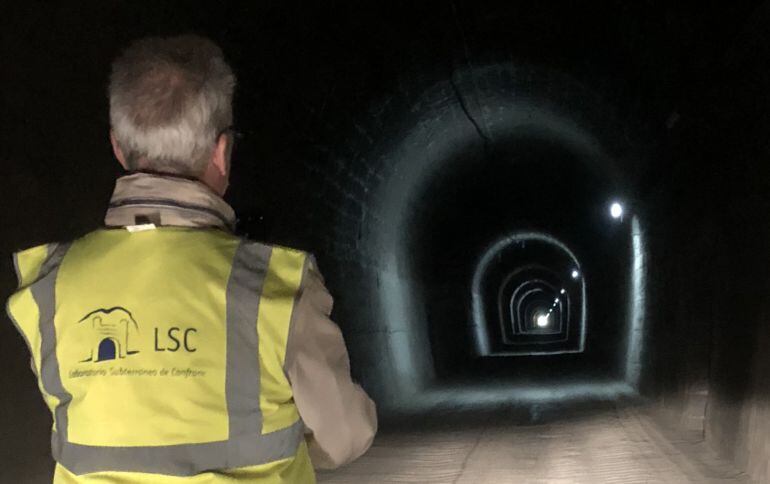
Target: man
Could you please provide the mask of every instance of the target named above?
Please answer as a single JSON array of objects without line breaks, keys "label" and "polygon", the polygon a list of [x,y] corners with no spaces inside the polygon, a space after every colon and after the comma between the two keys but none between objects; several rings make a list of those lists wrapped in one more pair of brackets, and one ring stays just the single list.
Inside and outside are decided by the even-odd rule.
[{"label": "man", "polygon": [[150,38],[133,43],[114,63],[109,89],[112,144],[116,158],[129,173],[118,180],[105,221],[107,226],[71,243],[46,245],[17,253],[15,260],[20,286],[8,302],[8,312],[28,344],[41,391],[53,415],[52,452],[57,462],[54,483],[314,483],[313,467],[332,468],[354,460],[369,448],[376,430],[375,405],[351,379],[347,352],[339,328],[328,318],[333,304],[312,256],[296,250],[239,239],[231,233],[235,213],[221,198],[227,189],[230,170],[233,74],[217,45],[195,35],[164,39]]}]

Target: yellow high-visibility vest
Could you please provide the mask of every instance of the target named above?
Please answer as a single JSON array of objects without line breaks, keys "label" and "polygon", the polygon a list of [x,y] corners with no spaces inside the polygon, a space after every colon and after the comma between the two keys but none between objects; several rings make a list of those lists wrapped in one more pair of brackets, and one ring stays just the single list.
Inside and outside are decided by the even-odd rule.
[{"label": "yellow high-visibility vest", "polygon": [[23,251],[15,256],[20,289],[9,298],[7,311],[28,344],[42,394],[53,415],[52,453],[57,463],[54,482],[63,484],[164,483],[299,483],[316,482],[304,439],[304,429],[283,367],[293,308],[309,256],[303,252],[243,240],[219,230],[163,227],[131,233],[124,229],[101,229],[69,244],[50,244]]}]

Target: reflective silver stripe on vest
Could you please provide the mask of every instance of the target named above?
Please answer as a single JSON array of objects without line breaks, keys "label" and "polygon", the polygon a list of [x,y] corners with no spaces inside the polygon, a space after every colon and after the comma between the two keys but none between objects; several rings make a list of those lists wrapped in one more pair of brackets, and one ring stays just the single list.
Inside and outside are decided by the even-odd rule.
[{"label": "reflective silver stripe on vest", "polygon": [[[231,441],[239,436],[252,436],[261,434],[262,424],[262,417],[259,404],[260,386],[260,369],[258,347],[257,317],[260,297],[267,272],[272,248],[263,244],[241,243],[235,254],[227,290],[227,355],[226,396],[229,418],[229,437]],[[237,453],[240,449],[234,447],[233,451]]]},{"label": "reflective silver stripe on vest", "polygon": [[[59,444],[54,434],[53,443],[53,451],[55,459],[71,472],[77,475],[103,471],[139,472],[177,476],[190,476],[209,471],[258,465],[294,456],[304,434],[304,423],[300,420],[290,427],[259,436],[242,436],[226,441],[210,443],[149,447],[107,447],[89,446],[70,443]],[[235,448],[240,450],[235,457],[230,451]]]},{"label": "reflective silver stripe on vest", "polygon": [[39,329],[41,337],[40,358],[40,377],[43,388],[47,393],[56,397],[59,403],[54,411],[54,416],[57,432],[61,439],[66,441],[68,428],[67,409],[72,397],[64,388],[61,379],[56,351],[56,331],[54,321],[56,304],[55,295],[55,286],[60,264],[71,244],[53,244],[48,247],[48,255],[40,270],[38,279],[30,288],[33,297],[39,309]]},{"label": "reflective silver stripe on vest", "polygon": [[55,459],[71,472],[77,475],[105,471],[150,473],[177,476],[190,476],[209,471],[253,466],[293,457],[304,437],[304,424],[301,419],[289,427],[261,435],[262,419],[259,404],[260,386],[257,322],[259,301],[268,267],[271,248],[262,244],[242,241],[235,254],[226,292],[227,368],[225,387],[229,421],[229,437],[227,441],[166,446],[124,447],[91,446],[72,443],[67,440],[67,407],[72,397],[62,387],[55,350],[56,338],[53,317],[55,306],[55,281],[60,261],[66,251],[65,246],[57,259],[58,248],[44,265],[41,274],[47,267],[51,274],[46,274],[33,293],[40,308],[40,326],[43,337],[41,352],[44,357],[41,376],[45,390],[58,397],[62,403],[56,409],[57,432],[52,434],[52,452]]}]

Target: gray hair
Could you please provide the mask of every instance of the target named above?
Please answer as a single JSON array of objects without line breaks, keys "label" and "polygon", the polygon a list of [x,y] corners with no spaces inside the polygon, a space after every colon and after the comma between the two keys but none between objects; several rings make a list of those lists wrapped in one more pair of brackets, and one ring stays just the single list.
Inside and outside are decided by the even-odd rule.
[{"label": "gray hair", "polygon": [[208,39],[192,35],[167,38],[152,37],[135,41],[113,63],[109,86],[110,120],[114,136],[128,163],[130,169],[137,169],[139,160],[143,160],[143,166],[152,170],[197,177],[204,171],[220,134],[232,124],[232,100],[235,83],[235,77],[220,48]]}]

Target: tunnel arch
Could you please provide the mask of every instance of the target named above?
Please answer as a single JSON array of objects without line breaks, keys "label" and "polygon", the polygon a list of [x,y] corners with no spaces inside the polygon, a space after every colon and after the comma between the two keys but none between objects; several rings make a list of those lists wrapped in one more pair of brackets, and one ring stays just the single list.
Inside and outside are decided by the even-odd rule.
[{"label": "tunnel arch", "polygon": [[[334,223],[335,242],[331,249],[331,259],[345,266],[338,277],[359,281],[360,293],[337,302],[341,319],[357,322],[345,330],[352,347],[351,355],[365,385],[367,380],[377,381],[381,388],[369,389],[385,403],[394,395],[413,394],[435,385],[437,376],[427,323],[426,306],[418,289],[420,276],[415,271],[415,236],[412,229],[428,201],[422,199],[427,186],[439,182],[445,173],[482,166],[505,152],[506,146],[521,141],[554,147],[573,159],[572,163],[594,180],[601,180],[608,199],[619,194],[631,200],[636,175],[643,160],[625,122],[621,120],[614,107],[581,82],[562,72],[507,62],[463,69],[396,103],[391,97],[384,104],[368,108],[377,114],[374,125],[358,125],[346,141],[347,153],[338,153],[337,163],[347,167],[344,178],[335,182],[341,197],[346,187],[361,196],[345,195]],[[542,230],[524,225],[507,228],[504,233],[523,229]]]},{"label": "tunnel arch", "polygon": [[[478,262],[474,271],[471,289],[471,305],[473,337],[478,355],[487,355],[491,353],[489,339],[488,323],[483,300],[483,287],[485,274],[494,261],[502,251],[522,242],[536,241],[554,246],[568,255],[575,270],[582,274],[583,269],[575,253],[564,243],[552,236],[544,233],[530,232],[518,232],[503,237],[491,245],[483,254]],[[564,352],[582,352],[585,344],[586,321],[587,315],[586,292],[586,283],[584,277],[579,277],[580,303],[580,313],[579,317],[580,335],[577,348],[570,350],[564,350]]]}]

